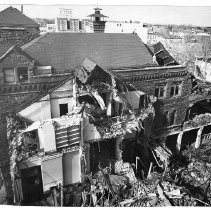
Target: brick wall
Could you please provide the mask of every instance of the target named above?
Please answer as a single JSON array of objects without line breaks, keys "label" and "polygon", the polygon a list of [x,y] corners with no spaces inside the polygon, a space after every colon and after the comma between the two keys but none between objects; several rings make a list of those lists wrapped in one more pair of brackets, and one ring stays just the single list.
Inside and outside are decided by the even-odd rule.
[{"label": "brick wall", "polygon": [[[157,99],[159,100],[154,104],[155,110],[155,116],[154,123],[152,129],[153,136],[158,136],[166,133],[170,133],[180,128],[183,123],[185,119],[187,110],[190,105],[195,103],[198,101],[206,99],[211,97],[211,96],[203,96],[198,94],[192,94],[192,87],[191,76],[188,72],[185,67],[179,66],[181,67],[165,67],[160,69],[156,68],[140,69],[139,71],[135,70],[117,72],[128,82],[133,84],[136,88],[144,92],[149,95],[155,95],[155,88],[159,87],[164,84],[165,88],[165,97]],[[181,83],[181,90],[180,94],[176,96],[170,97],[171,87],[176,83]],[[165,112],[168,112],[168,121],[170,121],[171,114],[173,110],[176,110],[175,120],[173,125],[163,125],[165,118]]]},{"label": "brick wall", "polygon": [[39,33],[39,28],[35,28],[31,27],[33,28],[17,29],[1,29],[0,27],[0,44],[5,43],[17,44],[23,42],[21,43],[26,43],[28,39],[29,40],[30,40],[35,37],[39,36],[40,32]]}]

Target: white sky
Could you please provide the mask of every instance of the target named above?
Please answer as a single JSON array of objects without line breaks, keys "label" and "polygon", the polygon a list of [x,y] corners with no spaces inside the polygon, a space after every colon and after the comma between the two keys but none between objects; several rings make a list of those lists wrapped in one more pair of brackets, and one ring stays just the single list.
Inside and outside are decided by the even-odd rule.
[{"label": "white sky", "polygon": [[[8,7],[9,6],[13,6],[20,9],[20,4],[29,4],[24,6],[24,13],[28,16],[33,18],[37,17],[46,18],[53,18],[59,14],[59,8],[71,8],[73,11],[73,17],[78,18],[87,18],[85,17],[93,12],[93,8],[97,5],[103,9],[102,13],[110,17],[108,20],[138,20],[142,22],[149,23],[172,24],[189,24],[205,26],[211,26],[211,1],[201,0],[194,0],[190,1],[184,0],[161,0],[157,1],[153,0],[144,0],[140,1],[128,0],[119,0],[115,2],[111,0],[104,1],[90,0],[77,0],[73,1],[63,0],[43,0],[39,2],[36,0],[0,0],[0,11]],[[161,6],[163,5],[177,5],[175,6]],[[113,5],[118,2],[118,6]],[[140,4],[144,5],[146,6],[141,6]],[[145,5],[152,4],[149,6]],[[64,5],[57,5],[62,4]]]}]

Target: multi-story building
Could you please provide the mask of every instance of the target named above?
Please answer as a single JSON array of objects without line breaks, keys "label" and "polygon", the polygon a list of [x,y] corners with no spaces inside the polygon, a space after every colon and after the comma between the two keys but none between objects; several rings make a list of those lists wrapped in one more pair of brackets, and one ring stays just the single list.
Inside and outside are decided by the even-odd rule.
[{"label": "multi-story building", "polygon": [[[101,33],[97,34],[91,33],[49,33],[37,38],[25,45],[21,48],[17,47],[10,48],[0,59],[1,79],[0,89],[1,98],[0,102],[1,104],[1,135],[0,139],[1,143],[1,157],[0,161],[1,167],[5,169],[2,173],[4,182],[6,186],[7,203],[11,203],[13,199],[13,193],[10,175],[9,143],[7,140],[7,119],[5,114],[17,113],[22,108],[28,106],[46,95],[68,77],[72,80],[72,75],[85,58],[91,60],[86,67],[87,69],[96,64],[108,69],[116,67],[127,66],[154,65],[152,58],[146,48],[137,35],[133,34],[109,34]],[[60,94],[54,99],[58,100],[53,106],[58,114],[62,109],[65,113],[69,112],[66,106],[64,99],[67,95]],[[39,110],[35,110],[43,107],[42,113],[50,113],[44,108],[47,108],[45,97],[42,103],[31,110],[34,116],[39,116]],[[67,96],[68,101],[71,97]],[[87,44],[87,38],[89,41]]]},{"label": "multi-story building", "polygon": [[[136,142],[136,132],[132,132],[132,136],[116,135],[100,130],[98,124],[91,124],[89,131],[83,135],[83,142],[90,145],[90,150],[84,153],[89,163],[88,169],[95,170],[99,160],[94,156],[100,143],[101,147],[100,158],[118,158],[114,155],[118,149],[119,136],[123,144],[123,155],[126,160],[132,163],[135,157],[143,150],[141,142],[144,144],[146,137],[149,141],[166,143],[172,151],[179,150],[182,146],[190,143],[190,139],[194,142],[209,137],[210,112],[208,107],[210,96],[209,85],[203,93],[197,91],[193,77],[188,72],[186,67],[178,64],[165,49],[161,43],[154,45],[152,49],[146,47],[136,34],[80,33],[48,33],[26,44],[22,48],[12,47],[1,59],[1,112],[1,143],[5,146],[1,153],[8,157],[8,142],[5,142],[6,136],[6,122],[5,113],[18,113],[31,122],[39,121],[43,122],[50,119],[58,121],[60,116],[71,112],[74,103],[74,77],[70,76],[77,72],[82,83],[86,84],[88,72],[93,72],[92,86],[97,88],[97,84],[109,83],[108,74],[116,79],[115,83],[111,78],[112,84],[116,84],[121,93],[125,96],[124,84],[128,85],[130,104],[137,112],[146,106],[147,100],[142,95],[153,95],[158,98],[154,104],[155,112],[154,119],[151,111],[152,118],[144,121],[144,132],[139,136],[140,142]],[[121,106],[113,101],[110,106],[110,100],[107,96],[113,88],[105,92],[99,92],[104,102],[96,96],[100,105],[104,107],[110,120],[117,118]],[[54,149],[58,152],[58,139],[52,144],[46,136],[40,139],[44,149],[57,145]],[[69,159],[82,157],[78,152],[69,154],[61,163],[65,168]],[[66,184],[75,182],[67,175],[63,168],[64,174],[57,174],[58,180],[62,179]],[[32,158],[28,166],[21,169],[29,171],[32,166],[40,165],[39,160],[36,164]],[[51,185],[50,180],[43,178],[45,190]],[[82,92],[78,101],[90,100]],[[103,138],[116,139],[114,145],[109,141],[103,142]],[[68,76],[71,84],[62,87]],[[78,170],[76,180],[80,181],[81,169]],[[49,157],[45,158],[41,162],[54,161]],[[0,161],[3,167],[6,162],[7,158]],[[73,147],[67,143],[64,149]],[[98,111],[94,111],[93,116],[97,117]],[[41,170],[50,170],[41,165]],[[110,153],[103,150],[110,147]],[[8,170],[4,175],[9,179]],[[97,122],[105,122],[100,117]],[[113,122],[116,127],[119,122]],[[51,158],[57,158],[61,161],[60,156]],[[100,90],[106,89],[101,86]]]}]

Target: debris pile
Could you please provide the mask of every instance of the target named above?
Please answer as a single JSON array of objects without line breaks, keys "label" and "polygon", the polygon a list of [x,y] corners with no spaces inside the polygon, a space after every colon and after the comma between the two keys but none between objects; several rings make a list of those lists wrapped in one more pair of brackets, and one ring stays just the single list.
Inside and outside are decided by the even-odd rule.
[{"label": "debris pile", "polygon": [[210,185],[211,175],[210,150],[206,142],[198,151],[189,148],[180,154],[168,156],[168,162],[167,169],[161,173],[154,171],[145,180],[136,179],[132,166],[128,163],[125,163],[121,161],[117,161],[113,166],[111,165],[103,169],[99,165],[99,171],[94,175],[89,177],[90,184],[87,192],[82,192],[86,195],[86,199],[83,199],[83,206],[120,206],[124,207],[145,206],[203,206],[210,206],[211,202],[211,190]]}]

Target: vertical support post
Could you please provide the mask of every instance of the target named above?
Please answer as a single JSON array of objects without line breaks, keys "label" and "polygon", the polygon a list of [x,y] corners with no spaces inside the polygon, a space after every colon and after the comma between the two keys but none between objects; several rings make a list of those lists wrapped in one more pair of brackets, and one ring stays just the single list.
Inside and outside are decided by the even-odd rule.
[{"label": "vertical support post", "polygon": [[77,80],[73,79],[73,98],[75,102],[74,105],[74,107],[76,107],[77,99],[77,94],[76,81]]},{"label": "vertical support post", "polygon": [[201,137],[204,126],[202,126],[202,128],[201,126],[197,132],[197,135],[195,145],[195,149],[198,149],[200,147],[201,143]]},{"label": "vertical support post", "polygon": [[61,202],[60,200],[61,204],[61,208],[63,205],[63,182],[61,182],[60,185],[60,194]]},{"label": "vertical support post", "polygon": [[183,134],[183,131],[179,131],[181,132],[178,134],[176,147],[178,152],[180,151],[181,147],[182,138]]},{"label": "vertical support post", "polygon": [[90,144],[86,144],[86,151],[85,155],[86,163],[86,169],[87,173],[90,173]]},{"label": "vertical support post", "polygon": [[86,172],[85,168],[85,165],[83,161],[84,161],[84,138],[83,140],[84,133],[83,133],[84,131],[83,126],[84,114],[82,111],[80,122],[80,140],[79,144],[80,154],[80,160],[81,176],[81,182],[83,182],[84,178],[85,170]]},{"label": "vertical support post", "polygon": [[122,151],[120,147],[123,139],[122,137],[118,137],[116,141],[116,150],[115,150],[116,152],[115,157],[116,155],[116,160],[122,160]]},{"label": "vertical support post", "polygon": [[136,158],[136,175],[138,171],[138,160],[141,158],[137,157]]}]

